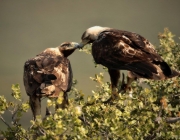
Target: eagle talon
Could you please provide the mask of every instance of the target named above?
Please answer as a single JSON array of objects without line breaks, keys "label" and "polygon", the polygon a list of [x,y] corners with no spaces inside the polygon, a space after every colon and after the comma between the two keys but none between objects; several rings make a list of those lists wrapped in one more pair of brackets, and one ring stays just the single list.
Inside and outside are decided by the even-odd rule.
[{"label": "eagle talon", "polygon": [[121,91],[125,92],[131,89],[132,88],[127,85],[129,84],[122,84],[121,86],[121,90],[120,88],[119,92],[123,92]]}]

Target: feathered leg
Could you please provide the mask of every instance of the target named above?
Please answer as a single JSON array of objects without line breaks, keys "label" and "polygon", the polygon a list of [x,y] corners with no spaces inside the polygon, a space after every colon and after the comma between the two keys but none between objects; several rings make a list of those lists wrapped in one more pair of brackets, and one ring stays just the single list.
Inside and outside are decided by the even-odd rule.
[{"label": "feathered leg", "polygon": [[51,113],[49,109],[47,108],[49,107],[46,107],[46,111],[45,116],[47,116],[51,115]]},{"label": "feathered leg", "polygon": [[35,95],[29,97],[29,102],[33,115],[34,120],[35,120],[37,115],[41,115],[41,104],[40,97],[39,97]]},{"label": "feathered leg", "polygon": [[125,91],[126,93],[127,90],[131,90],[131,87],[130,86],[133,81],[137,79],[138,78],[134,75],[133,74],[132,72],[128,71],[127,76],[127,83],[125,83],[124,78],[125,77],[123,73],[123,76],[121,86],[120,92],[121,91]]},{"label": "feathered leg", "polygon": [[120,71],[119,70],[109,69],[108,70],[110,76],[111,84],[112,93],[111,91],[112,94],[110,98],[106,101],[103,103],[106,103],[111,102],[109,101],[116,99],[114,98],[118,97],[118,87],[117,89],[119,79],[120,77]]}]

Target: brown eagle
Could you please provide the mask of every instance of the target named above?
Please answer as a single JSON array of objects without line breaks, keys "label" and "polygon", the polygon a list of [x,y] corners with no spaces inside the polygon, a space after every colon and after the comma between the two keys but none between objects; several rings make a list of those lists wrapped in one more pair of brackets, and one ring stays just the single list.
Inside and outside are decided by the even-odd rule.
[{"label": "brown eagle", "polygon": [[101,64],[107,68],[110,76],[112,87],[112,97],[117,95],[117,87],[118,81],[120,77],[120,73],[119,70],[126,70],[130,71],[129,76],[130,78],[127,84],[127,86],[132,82],[134,78],[145,78],[150,79],[161,80],[179,75],[179,73],[174,70],[172,70],[156,51],[151,43],[146,39],[140,35],[135,33],[106,27],[94,26],[95,27],[88,28],[83,34],[81,38],[83,40],[80,44],[80,49],[87,44],[92,43],[92,54],[96,63]]},{"label": "brown eagle", "polygon": [[44,51],[32,58],[26,61],[24,65],[24,77],[23,75],[24,84],[26,92],[29,97],[29,103],[35,120],[36,116],[41,114],[41,97],[45,96],[48,97],[53,97],[57,98],[60,92],[63,92],[63,96],[64,98],[61,106],[62,108],[68,105],[68,99],[67,92],[70,91],[72,84],[72,79],[73,75],[71,67],[70,62],[67,57],[73,53],[78,47],[78,43],[72,42],[64,42],[66,43],[62,43],[59,47],[53,48],[48,48],[44,50]]}]

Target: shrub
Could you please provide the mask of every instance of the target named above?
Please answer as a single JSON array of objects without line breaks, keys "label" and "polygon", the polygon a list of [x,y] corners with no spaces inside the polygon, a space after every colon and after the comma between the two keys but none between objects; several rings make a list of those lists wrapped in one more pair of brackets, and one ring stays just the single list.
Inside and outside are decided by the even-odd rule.
[{"label": "shrub", "polygon": [[[83,92],[75,88],[76,82],[75,80],[70,94],[74,95],[74,98],[69,99],[70,106],[63,110],[59,109],[53,114],[50,115],[43,119],[39,116],[36,121],[31,121],[32,125],[28,130],[24,129],[19,122],[22,115],[28,111],[29,107],[28,102],[24,102],[20,103],[16,101],[21,100],[20,86],[16,84],[12,86],[12,96],[17,100],[12,102],[7,101],[4,96],[0,96],[0,119],[7,125],[7,129],[4,131],[0,131],[1,135],[7,139],[18,139],[16,140],[33,139],[41,140],[50,139],[55,140],[59,139],[68,140],[77,140],[81,139],[98,140],[104,139],[109,140],[120,140],[118,139],[127,140],[138,140],[142,139],[149,140],[153,139],[156,140],[167,140],[180,139],[180,85],[180,78],[178,77],[161,81],[143,80],[147,88],[140,86],[142,81],[132,82],[132,90],[125,93],[119,93],[119,98],[110,104],[106,104],[102,103],[109,98],[111,94],[110,83],[103,81],[103,73],[100,73],[91,78],[91,79],[97,83],[97,88],[91,93],[94,93],[85,100]],[[163,33],[159,34],[160,45],[156,48],[167,63],[174,69],[180,69],[180,44],[175,43],[173,34],[166,28]],[[12,125],[8,124],[2,116],[3,113],[9,110],[12,114]],[[54,107],[55,101],[48,100],[48,105]],[[89,50],[85,51],[89,53]]]}]

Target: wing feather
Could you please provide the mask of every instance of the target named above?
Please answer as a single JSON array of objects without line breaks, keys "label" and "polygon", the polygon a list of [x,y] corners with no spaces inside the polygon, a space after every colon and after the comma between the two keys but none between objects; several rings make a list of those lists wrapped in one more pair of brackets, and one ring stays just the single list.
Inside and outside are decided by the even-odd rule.
[{"label": "wing feather", "polygon": [[24,65],[24,72],[23,79],[26,92],[29,96],[35,94],[37,89],[40,85],[41,84],[43,75],[38,73],[37,72],[38,68],[37,70],[37,65],[36,65],[34,60],[33,59],[29,59],[31,60],[26,61]]},{"label": "wing feather", "polygon": [[67,103],[68,105],[67,92],[71,89],[72,81],[72,71],[71,67],[70,62],[67,58],[62,55],[58,48],[49,48],[44,51],[36,56],[36,57],[32,58],[25,62],[24,67],[24,74],[23,76],[24,84],[27,95],[29,95],[29,103],[35,120],[36,116],[41,114],[41,103],[40,98],[45,95],[45,96],[52,97],[58,97],[61,92],[65,93],[64,94],[64,101],[63,99],[64,107]]},{"label": "wing feather", "polygon": [[[50,93],[55,95],[58,96],[61,91],[65,92],[69,91],[72,84],[72,71],[70,63],[70,61],[66,58],[51,52],[47,52],[47,54],[44,50],[44,52],[29,60],[25,63],[24,70],[24,83],[26,91],[28,95],[37,94],[36,92],[38,88],[40,88],[42,93],[49,94],[51,94]],[[56,78],[54,79],[52,79],[49,77],[53,77],[50,75],[54,75]],[[52,85],[51,87],[49,86]]]},{"label": "wing feather", "polygon": [[146,39],[138,34],[125,31],[117,30],[113,29],[109,29],[100,33],[97,40],[92,44],[92,54],[94,58],[96,63],[101,64],[109,68],[114,69],[122,69],[131,71],[140,75],[145,78],[147,78],[154,79],[154,75],[158,75],[160,80],[162,75],[158,73],[162,73],[167,76],[170,76],[172,73],[170,68],[166,62],[164,62],[160,55],[156,52],[152,44]]}]

